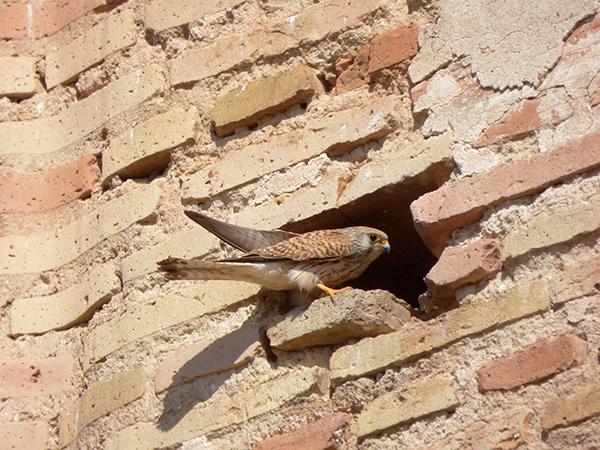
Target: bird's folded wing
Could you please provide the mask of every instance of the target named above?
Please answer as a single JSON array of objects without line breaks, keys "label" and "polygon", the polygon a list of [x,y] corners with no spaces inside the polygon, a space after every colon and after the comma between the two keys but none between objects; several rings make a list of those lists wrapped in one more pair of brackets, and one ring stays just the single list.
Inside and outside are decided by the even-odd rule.
[{"label": "bird's folded wing", "polygon": [[188,217],[215,235],[220,239],[236,248],[245,252],[251,252],[259,248],[269,247],[298,235],[298,234],[281,230],[257,230],[230,224],[208,217],[203,214],[197,212],[186,210],[185,213]]}]

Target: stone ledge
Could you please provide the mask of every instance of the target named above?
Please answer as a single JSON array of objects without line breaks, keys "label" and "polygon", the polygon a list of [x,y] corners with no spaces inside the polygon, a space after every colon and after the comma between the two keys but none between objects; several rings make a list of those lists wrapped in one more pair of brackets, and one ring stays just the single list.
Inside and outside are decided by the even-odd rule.
[{"label": "stone ledge", "polygon": [[355,289],[337,294],[332,300],[328,295],[314,301],[306,308],[297,308],[288,313],[280,322],[268,329],[267,333],[272,347],[278,350],[290,351],[316,346],[338,345],[346,342],[351,339],[376,336],[398,330],[411,318],[410,306],[386,291],[377,290],[371,291],[363,291]]}]

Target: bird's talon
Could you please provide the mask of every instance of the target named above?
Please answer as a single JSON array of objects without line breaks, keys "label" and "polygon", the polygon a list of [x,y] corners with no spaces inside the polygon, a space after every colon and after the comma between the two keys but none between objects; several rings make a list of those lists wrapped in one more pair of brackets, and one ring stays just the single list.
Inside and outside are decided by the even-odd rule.
[{"label": "bird's talon", "polygon": [[340,289],[336,289],[330,288],[324,285],[319,283],[317,286],[319,288],[327,294],[333,299],[338,293],[352,289],[353,288],[348,286]]}]

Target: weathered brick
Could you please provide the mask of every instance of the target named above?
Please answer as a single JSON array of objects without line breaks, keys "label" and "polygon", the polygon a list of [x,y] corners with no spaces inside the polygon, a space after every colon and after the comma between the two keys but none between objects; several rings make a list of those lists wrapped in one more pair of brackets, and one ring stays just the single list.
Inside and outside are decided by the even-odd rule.
[{"label": "weathered brick", "polygon": [[210,281],[194,285],[188,292],[181,295],[170,294],[157,298],[153,301],[128,310],[122,315],[111,320],[91,330],[84,342],[84,365],[92,364],[131,342],[187,320],[203,315],[212,313],[240,302],[258,293],[260,287],[249,283],[222,281]]},{"label": "weathered brick", "polygon": [[59,415],[59,439],[62,447],[68,445],[82,429],[97,419],[111,412],[116,410],[141,397],[144,393],[146,385],[145,369],[141,366],[125,372],[115,374],[111,378],[97,382],[90,387],[84,390],[79,401],[71,408],[66,410]]},{"label": "weathered brick", "polygon": [[51,117],[35,119],[29,121],[7,122],[0,123],[0,141],[4,143],[0,150],[0,154],[17,154],[21,153],[36,154],[53,152],[74,143],[100,127],[110,119],[132,108],[158,92],[164,85],[165,79],[160,67],[155,65],[149,65],[148,67],[125,76],[115,81],[84,99],[75,103],[67,109]]},{"label": "weathered brick", "polygon": [[600,15],[596,14],[593,16],[583,21],[574,28],[566,40],[567,43],[571,44],[575,44],[600,30]]},{"label": "weathered brick", "polygon": [[219,136],[226,136],[233,133],[236,128],[255,124],[264,117],[283,111],[296,104],[309,101],[315,96],[323,92],[323,87],[317,76],[316,71],[305,65],[298,65],[293,68],[275,76],[258,80],[229,92],[216,100],[214,107],[211,112],[211,116],[216,132]]},{"label": "weathered brick", "polygon": [[293,399],[315,390],[323,392],[328,389],[327,375],[323,369],[298,368],[291,372],[273,371],[269,380],[237,391],[230,397],[222,389],[213,395],[211,399],[192,409],[170,430],[162,430],[157,424],[150,422],[140,422],[112,434],[104,445],[107,450],[115,450],[125,448],[132,450],[140,450],[152,447],[164,447],[174,445],[190,438],[208,433],[230,425],[241,423],[272,410]]},{"label": "weathered brick", "polygon": [[0,5],[0,39],[14,39],[37,38],[53,34],[93,9],[106,3],[106,0],[52,0],[39,3],[31,3],[13,2]]},{"label": "weathered brick", "polygon": [[133,10],[126,10],[120,13],[109,16],[106,20],[91,28],[86,30],[82,36],[71,42],[47,53],[46,58],[46,85],[48,89],[62,83],[70,81],[81,72],[98,63],[112,53],[134,44],[137,38],[137,32]]},{"label": "weathered brick", "polygon": [[526,448],[536,440],[536,436],[533,411],[526,409],[517,409],[506,413],[502,413],[471,424],[466,426],[464,430],[440,441],[424,446],[424,450],[469,450],[492,449],[512,449],[521,447]]},{"label": "weathered brick", "polygon": [[120,290],[121,285],[118,270],[114,263],[109,263],[92,269],[85,281],[52,295],[39,297],[21,298],[14,300],[10,308],[10,335],[33,334],[40,334],[48,331],[65,329],[88,320],[98,308],[110,300],[112,296]]},{"label": "weathered brick", "polygon": [[170,154],[169,150],[193,138],[197,115],[196,107],[192,107],[187,111],[181,108],[175,108],[167,112],[156,116],[128,130],[110,141],[110,146],[102,153],[102,182],[104,183],[114,175],[118,175],[124,178],[141,178],[159,170],[165,170],[170,160]]},{"label": "weathered brick", "polygon": [[0,67],[2,67],[2,71],[0,71],[0,96],[19,97],[24,97],[33,94],[36,88],[35,77],[35,67],[36,59],[32,57],[27,57],[22,56],[18,57],[0,57]]},{"label": "weathered brick", "polygon": [[331,377],[337,382],[381,371],[392,365],[397,365],[425,354],[463,337],[478,333],[519,318],[545,311],[550,307],[550,301],[547,284],[541,280],[536,280],[489,298],[475,298],[468,304],[447,312],[428,322],[417,322],[407,325],[397,332],[364,339],[353,345],[342,347],[334,352],[330,359]]},{"label": "weathered brick", "polygon": [[432,295],[442,297],[453,297],[455,292],[459,287],[482,280],[501,270],[502,264],[500,257],[500,246],[497,240],[489,239],[480,239],[460,246],[446,247],[442,253],[438,261],[428,273],[424,279]]},{"label": "weathered brick", "polygon": [[586,260],[581,260],[575,264],[571,264],[565,267],[556,275],[552,277],[549,281],[550,290],[553,304],[560,304],[582,297],[595,294],[600,292],[600,255]]},{"label": "weathered brick", "polygon": [[275,436],[267,439],[254,446],[252,450],[332,450],[338,448],[337,444],[339,441],[338,433],[352,421],[352,415],[341,413],[333,413],[326,416],[287,433]]},{"label": "weathered brick", "polygon": [[235,7],[245,0],[220,0],[209,2],[199,2],[195,0],[179,0],[175,3],[170,0],[159,0],[151,3],[146,7],[145,14],[145,22],[148,28],[158,32],[177,26],[201,19],[204,17]]},{"label": "weathered brick", "polygon": [[555,339],[547,339],[536,342],[509,356],[492,361],[478,370],[477,377],[479,388],[483,390],[511,389],[529,383],[541,380],[581,362],[586,358],[586,342],[572,334],[565,334]]},{"label": "weathered brick", "polygon": [[508,200],[538,192],[570,176],[590,170],[600,165],[600,132],[596,131],[550,151],[538,154],[528,159],[517,160],[468,177],[448,182],[438,190],[423,195],[412,204],[411,208],[417,229],[428,246],[435,254],[439,255],[448,242],[450,236],[455,229],[468,225],[480,219],[486,210]]},{"label": "weathered brick", "polygon": [[245,323],[240,328],[220,337],[213,337],[207,341],[200,342],[177,349],[167,355],[157,368],[155,382],[155,391],[158,393],[184,383],[188,383],[196,378],[222,372],[248,364],[260,347],[258,327],[251,323]]},{"label": "weathered brick", "polygon": [[205,233],[197,227],[178,231],[162,240],[159,244],[143,249],[128,256],[121,261],[121,269],[123,282],[127,282],[145,274],[157,271],[157,262],[170,256],[184,258],[188,258],[202,256],[209,252],[212,248],[216,248],[219,244],[219,240],[214,236],[207,232]]},{"label": "weathered brick", "polygon": [[9,450],[20,450],[24,449],[31,450],[44,450],[47,448],[48,434],[48,426],[45,422],[39,421],[28,421],[26,422],[6,422],[0,423],[0,440],[4,449]]},{"label": "weathered brick", "polygon": [[378,101],[376,109],[372,104],[334,113],[324,118],[315,118],[310,121],[300,130],[272,138],[267,142],[247,147],[241,150],[228,153],[216,163],[203,169],[183,182],[184,199],[206,200],[211,196],[256,179],[263,175],[280,170],[293,164],[313,158],[324,152],[339,154],[350,150],[371,140],[379,139],[392,131],[396,125],[393,115],[395,98],[388,98]]},{"label": "weathered brick", "polygon": [[9,255],[0,259],[0,274],[38,272],[59,267],[73,260],[86,251],[109,236],[117,233],[136,223],[152,216],[158,203],[161,189],[155,184],[134,185],[120,196],[101,205],[93,212],[53,232],[22,236],[12,236],[0,237],[0,247],[2,255]]},{"label": "weathered brick", "polygon": [[[181,55],[175,58],[170,65],[171,80],[175,84],[199,80],[218,74],[244,62],[279,54],[297,45],[302,41],[315,41],[354,25],[358,24],[360,18],[380,7],[380,2],[373,0],[328,0],[305,8],[291,20],[283,21],[265,30],[260,28],[249,34],[235,34],[219,39],[207,46],[183,51]],[[232,52],[233,47],[236,51]]]},{"label": "weathered brick", "polygon": [[75,200],[89,197],[93,188],[99,179],[99,169],[96,157],[92,155],[84,155],[80,159],[58,168],[32,175],[11,175],[0,177],[0,190],[3,194],[0,200],[0,212],[36,212],[49,210],[69,203]]},{"label": "weathered brick", "polygon": [[369,403],[359,415],[357,421],[357,435],[360,437],[379,432],[396,425],[415,420],[419,418],[436,412],[452,410],[462,403],[459,398],[456,385],[452,377],[435,377],[419,383],[410,385],[405,389],[386,393]]},{"label": "weathered brick", "polygon": [[42,359],[0,361],[0,396],[5,397],[26,397],[55,394],[66,390],[69,386],[69,378],[71,377],[73,368],[73,361],[71,357],[65,356]]},{"label": "weathered brick", "polygon": [[358,49],[352,56],[345,57],[336,64],[338,72],[334,90],[334,94],[341,94],[372,81],[372,75],[383,69],[411,59],[418,53],[418,43],[419,25],[415,23],[393,29],[375,37],[367,44]]},{"label": "weathered brick", "polygon": [[570,241],[576,237],[590,233],[600,229],[600,195],[586,202],[542,212],[524,225],[508,233],[503,242],[502,255],[503,260],[519,257],[531,251]]},{"label": "weathered brick", "polygon": [[370,291],[353,290],[338,294],[334,303],[329,297],[323,297],[312,302],[308,308],[299,308],[292,311],[278,323],[270,328],[267,332],[271,346],[280,350],[297,350],[312,346],[335,345],[344,343],[353,338],[362,338],[391,332],[399,329],[411,319],[410,306],[386,291],[375,290]]},{"label": "weathered brick", "polygon": [[549,403],[545,409],[541,420],[542,428],[547,431],[559,426],[567,426],[600,414],[600,383],[595,382],[577,390],[571,395],[559,398]]}]

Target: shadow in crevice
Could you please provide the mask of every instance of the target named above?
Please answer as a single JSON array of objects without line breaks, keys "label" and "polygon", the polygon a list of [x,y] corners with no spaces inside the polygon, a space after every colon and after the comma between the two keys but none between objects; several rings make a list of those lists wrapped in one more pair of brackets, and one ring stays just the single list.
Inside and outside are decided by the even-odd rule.
[{"label": "shadow in crevice", "polygon": [[[163,412],[158,421],[159,428],[164,431],[170,430],[193,408],[199,403],[209,400],[231,376],[241,371],[263,344],[262,333],[265,308],[261,305],[255,309],[251,316],[237,329],[216,339],[198,352],[193,354],[197,347],[193,344],[188,350],[190,358],[170,376],[159,371],[156,388],[158,392],[167,391],[163,401]],[[170,384],[165,385],[158,381],[167,377]]]}]

